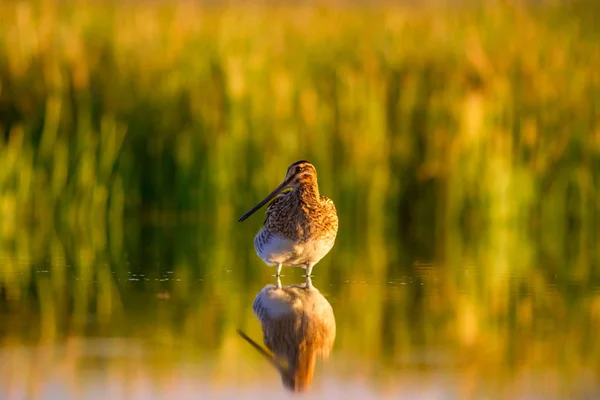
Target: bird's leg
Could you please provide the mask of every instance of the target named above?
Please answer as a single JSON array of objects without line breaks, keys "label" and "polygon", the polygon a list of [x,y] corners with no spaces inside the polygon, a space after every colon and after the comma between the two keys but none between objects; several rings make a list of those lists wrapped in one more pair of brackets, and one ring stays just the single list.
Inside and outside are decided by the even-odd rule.
[{"label": "bird's leg", "polygon": [[277,289],[281,289],[282,285],[281,286],[281,281],[279,276],[277,276],[276,283],[276,287]]},{"label": "bird's leg", "polygon": [[280,277],[281,275],[282,263],[278,263],[277,266],[276,273],[276,277]]},{"label": "bird's leg", "polygon": [[308,275],[306,275],[306,289],[308,289],[312,288],[312,281],[310,276]]},{"label": "bird's leg", "polygon": [[312,263],[306,265],[306,276],[309,277],[311,276],[311,274],[314,264]]}]

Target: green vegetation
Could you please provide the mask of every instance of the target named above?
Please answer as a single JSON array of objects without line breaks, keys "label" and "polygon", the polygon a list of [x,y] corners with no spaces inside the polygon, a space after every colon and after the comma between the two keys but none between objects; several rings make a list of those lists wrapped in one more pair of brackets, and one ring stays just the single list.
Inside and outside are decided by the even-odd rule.
[{"label": "green vegetation", "polygon": [[[258,338],[250,310],[252,297],[271,278],[250,247],[257,221],[237,225],[237,217],[280,182],[289,163],[305,157],[316,165],[323,193],[335,201],[341,221],[338,245],[315,269],[338,316],[338,349],[358,354],[366,360],[389,357],[390,364],[409,349],[442,341],[476,353],[463,355],[473,366],[560,364],[574,374],[581,368],[600,369],[600,350],[591,328],[600,318],[598,225],[600,205],[600,39],[596,30],[599,7],[591,2],[522,6],[493,3],[484,6],[436,8],[395,5],[202,6],[195,2],[70,2],[41,0],[0,2],[0,212],[0,311],[7,316],[0,324],[1,337],[51,341],[82,332],[91,317],[98,331],[147,337],[174,348],[187,344],[220,351],[218,356],[231,360],[236,327],[245,325]],[[155,333],[140,324],[128,324],[132,315],[154,319],[155,302],[160,304]],[[149,279],[140,293],[128,280],[133,270]],[[399,283],[404,276],[416,279],[405,291],[385,285],[388,280]],[[160,303],[154,295],[163,289],[173,293],[170,302]],[[416,259],[437,260],[432,270],[414,265]],[[367,301],[373,311],[355,331]],[[344,284],[376,278],[377,285]],[[180,279],[161,282],[168,270]]]},{"label": "green vegetation", "polygon": [[290,162],[303,155],[316,163],[324,186],[356,227],[370,225],[380,230],[384,215],[396,216],[399,203],[425,217],[433,208],[440,221],[458,221],[466,210],[476,210],[487,220],[502,222],[515,217],[527,217],[556,228],[572,217],[584,224],[598,208],[596,189],[600,142],[598,106],[600,95],[598,42],[580,26],[576,12],[549,6],[532,9],[495,5],[472,9],[412,9],[382,5],[362,9],[319,6],[278,7],[242,6],[203,8],[191,2],[117,5],[110,2],[3,2],[0,12],[4,24],[0,34],[0,114],[5,138],[1,150],[2,219],[42,219],[52,215],[82,222],[148,210],[183,210],[227,224],[257,196],[272,187]]}]

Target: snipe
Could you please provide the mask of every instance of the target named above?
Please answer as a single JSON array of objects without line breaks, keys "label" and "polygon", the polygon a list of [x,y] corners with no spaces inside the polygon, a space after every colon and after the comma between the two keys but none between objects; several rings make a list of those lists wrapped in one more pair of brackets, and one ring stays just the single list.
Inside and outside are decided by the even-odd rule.
[{"label": "snipe", "polygon": [[307,277],[311,275],[313,266],[321,260],[331,249],[334,245],[338,227],[338,219],[335,206],[332,200],[320,194],[317,179],[317,173],[315,167],[308,161],[302,160],[294,163],[289,166],[284,180],[274,191],[239,219],[242,222],[267,203],[272,200],[267,209],[263,228],[257,234],[254,239],[254,246],[258,255],[266,264],[277,267],[276,276],[280,275],[282,266],[299,266],[305,268]]}]

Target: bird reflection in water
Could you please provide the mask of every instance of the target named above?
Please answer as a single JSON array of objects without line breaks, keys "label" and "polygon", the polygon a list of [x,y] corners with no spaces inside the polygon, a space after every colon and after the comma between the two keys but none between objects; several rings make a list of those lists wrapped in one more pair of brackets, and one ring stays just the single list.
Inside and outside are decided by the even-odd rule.
[{"label": "bird reflection in water", "polygon": [[312,381],[316,359],[320,357],[326,360],[333,346],[336,334],[336,326],[333,310],[329,302],[325,298],[312,284],[311,279],[307,277],[306,283],[286,286],[282,287],[279,278],[276,285],[269,284],[258,293],[253,304],[253,310],[262,327],[264,343],[272,354],[239,330],[238,333],[264,356],[280,372],[283,385],[288,389],[294,392],[306,391],[310,386]]}]

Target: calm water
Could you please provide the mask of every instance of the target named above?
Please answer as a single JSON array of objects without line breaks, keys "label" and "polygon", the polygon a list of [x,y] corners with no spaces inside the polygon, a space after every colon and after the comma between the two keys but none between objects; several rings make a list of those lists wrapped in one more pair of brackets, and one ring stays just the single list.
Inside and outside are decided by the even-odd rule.
[{"label": "calm water", "polygon": [[[199,399],[278,398],[289,396],[276,369],[235,332],[238,328],[262,345],[262,327],[251,311],[255,297],[267,284],[275,284],[274,270],[263,265],[252,250],[252,238],[261,221],[259,217],[244,226],[213,227],[172,223],[166,226],[126,223],[121,229],[64,233],[43,229],[5,235],[0,248],[0,399]],[[335,314],[336,335],[329,359],[318,359],[306,398],[498,399],[599,398],[600,346],[596,337],[600,322],[600,281],[594,274],[594,260],[588,248],[571,243],[547,245],[548,241],[508,227],[467,238],[457,232],[439,233],[423,238],[342,233],[333,251],[315,267],[313,283]],[[284,269],[283,286],[305,282],[302,269]]]}]

